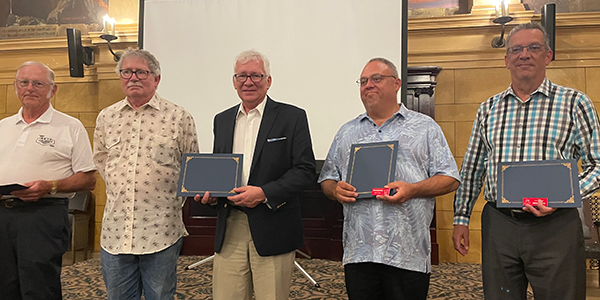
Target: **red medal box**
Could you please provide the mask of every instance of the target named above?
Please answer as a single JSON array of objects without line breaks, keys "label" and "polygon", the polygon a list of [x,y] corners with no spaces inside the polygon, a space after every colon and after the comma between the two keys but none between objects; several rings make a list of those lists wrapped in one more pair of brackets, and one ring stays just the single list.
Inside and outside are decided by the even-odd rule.
[{"label": "red medal box", "polygon": [[371,194],[372,196],[383,195],[389,195],[390,191],[390,189],[388,188],[373,188]]},{"label": "red medal box", "polygon": [[546,198],[523,198],[523,206],[529,205],[536,206],[538,205],[538,201],[541,200],[544,206],[548,206],[548,199]]}]

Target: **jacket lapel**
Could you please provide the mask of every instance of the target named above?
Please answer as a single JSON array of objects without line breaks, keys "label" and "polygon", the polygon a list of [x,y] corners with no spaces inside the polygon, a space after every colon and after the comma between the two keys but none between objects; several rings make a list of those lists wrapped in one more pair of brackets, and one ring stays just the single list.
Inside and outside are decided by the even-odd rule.
[{"label": "jacket lapel", "polygon": [[268,135],[276,119],[278,111],[277,108],[278,104],[269,97],[267,96],[264,112],[261,122],[257,138],[257,140],[253,157],[252,165],[250,170],[250,174],[251,174],[260,156]]},{"label": "jacket lapel", "polygon": [[223,141],[224,153],[232,153],[233,148],[234,132],[237,114],[239,109],[239,104],[232,109],[228,112],[228,116],[224,119],[227,121],[223,125],[223,136],[227,139]]}]

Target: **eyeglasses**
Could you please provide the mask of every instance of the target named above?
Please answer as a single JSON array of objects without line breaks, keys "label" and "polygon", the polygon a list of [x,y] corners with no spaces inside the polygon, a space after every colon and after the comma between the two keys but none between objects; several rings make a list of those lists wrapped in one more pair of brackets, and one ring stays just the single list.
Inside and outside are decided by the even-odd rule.
[{"label": "eyeglasses", "polygon": [[507,54],[511,55],[515,55],[520,53],[523,52],[523,49],[527,48],[528,52],[534,53],[538,53],[542,51],[542,48],[545,48],[545,46],[540,44],[535,43],[527,46],[515,46],[507,48]]},{"label": "eyeglasses", "polygon": [[31,82],[34,88],[38,89],[42,89],[43,88],[47,85],[51,85],[53,83],[48,83],[36,80],[20,79],[16,79],[16,82],[18,86],[22,88],[27,88]]},{"label": "eyeglasses", "polygon": [[262,81],[262,79],[266,77],[268,75],[262,74],[253,74],[249,75],[243,74],[234,74],[234,78],[235,78],[237,82],[242,83],[246,82],[246,81],[249,77],[251,81],[255,83]]},{"label": "eyeglasses", "polygon": [[397,79],[397,77],[390,75],[375,74],[369,77],[363,77],[359,78],[356,82],[359,86],[363,86],[367,85],[368,81],[371,80],[371,82],[375,83],[379,83],[383,81],[383,79],[387,77],[391,77],[395,79]]},{"label": "eyeglasses", "polygon": [[143,80],[148,78],[149,74],[153,73],[153,72],[146,70],[138,70],[134,71],[129,69],[121,69],[123,70],[119,70],[120,76],[121,78],[125,79],[129,79],[135,74],[138,79]]}]

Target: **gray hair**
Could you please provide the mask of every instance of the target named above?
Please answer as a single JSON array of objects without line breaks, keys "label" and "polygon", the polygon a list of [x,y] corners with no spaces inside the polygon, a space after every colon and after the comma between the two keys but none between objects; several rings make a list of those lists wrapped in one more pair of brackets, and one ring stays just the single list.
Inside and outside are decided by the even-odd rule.
[{"label": "gray hair", "polygon": [[386,64],[392,73],[397,79],[398,77],[398,71],[395,65],[389,60],[385,58],[379,57],[375,57],[377,58],[373,58],[366,64],[368,64],[375,61],[380,62]]},{"label": "gray hair", "polygon": [[41,67],[47,71],[48,75],[48,80],[50,81],[51,85],[54,85],[55,81],[55,74],[53,70],[51,69],[46,65],[40,62],[36,61],[27,61],[22,64],[17,70],[15,77],[17,80],[20,70],[23,68],[27,66],[37,66]]},{"label": "gray hair", "polygon": [[236,67],[238,63],[243,64],[247,63],[250,61],[261,61],[263,65],[266,75],[270,76],[270,63],[267,57],[261,53],[253,49],[249,50],[247,50],[242,52],[238,54],[234,61],[234,72],[236,71]]},{"label": "gray hair", "polygon": [[508,45],[510,45],[510,41],[513,35],[521,30],[534,29],[538,30],[542,32],[544,37],[544,46],[546,47],[547,51],[551,50],[549,37],[545,29],[540,23],[534,22],[531,22],[527,23],[523,23],[518,25],[511,30],[507,37],[506,43],[507,47],[507,52],[508,50]]},{"label": "gray hair", "polygon": [[120,71],[124,60],[130,57],[134,57],[142,59],[146,61],[151,72],[156,76],[160,76],[161,73],[160,64],[156,58],[149,51],[141,49],[137,49],[127,48],[120,58],[118,62],[115,70],[118,75],[120,75]]}]

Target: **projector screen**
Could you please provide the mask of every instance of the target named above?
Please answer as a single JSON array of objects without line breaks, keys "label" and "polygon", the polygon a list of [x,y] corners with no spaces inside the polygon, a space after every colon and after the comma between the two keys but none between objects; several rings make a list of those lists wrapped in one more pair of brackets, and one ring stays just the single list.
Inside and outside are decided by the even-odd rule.
[{"label": "projector screen", "polygon": [[212,152],[212,128],[214,115],[240,102],[232,82],[234,59],[243,50],[255,49],[267,56],[271,64],[272,85],[267,94],[274,100],[293,104],[307,111],[316,159],[324,159],[335,134],[341,125],[364,112],[356,81],[367,61],[374,57],[385,57],[401,68],[402,0],[172,0],[145,0],[140,7],[144,9],[141,21],[142,47],[155,55],[161,64],[162,77],[157,91],[161,96],[186,108],[195,117],[201,153]]}]

